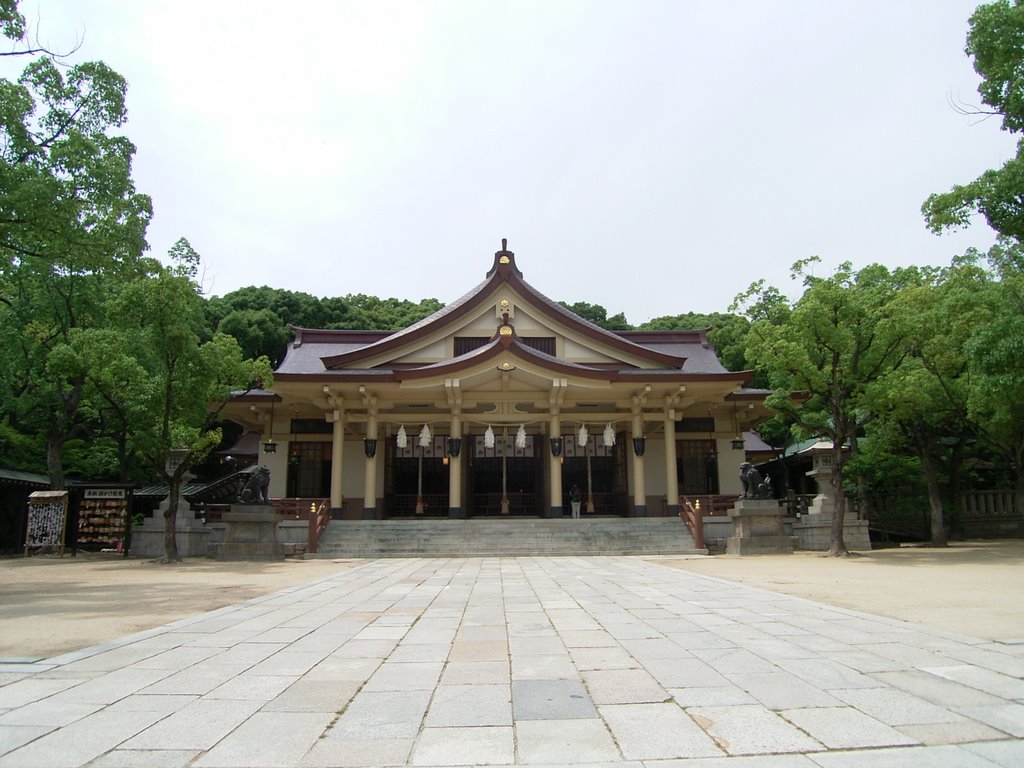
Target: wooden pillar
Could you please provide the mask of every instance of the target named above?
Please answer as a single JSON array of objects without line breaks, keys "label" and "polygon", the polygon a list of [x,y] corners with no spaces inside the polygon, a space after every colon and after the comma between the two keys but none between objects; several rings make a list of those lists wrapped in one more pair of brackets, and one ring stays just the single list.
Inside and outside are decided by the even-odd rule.
[{"label": "wooden pillar", "polygon": [[[647,517],[645,471],[644,458],[636,454],[635,443],[631,440],[633,444],[632,455],[633,477],[633,498],[634,516],[639,517]],[[633,439],[643,437],[643,420],[639,407],[633,410],[632,435]]]},{"label": "wooden pillar", "polygon": [[374,397],[369,404],[366,432],[366,439],[375,441],[376,450],[373,457],[366,457],[364,480],[363,519],[376,519],[377,515],[376,481],[379,456],[384,447],[378,442],[378,428],[376,399]]},{"label": "wooden pillar", "polygon": [[[550,441],[546,447],[549,462],[550,484],[550,514],[552,518],[559,518],[563,517],[562,486],[562,469],[561,456],[555,456],[551,454]],[[551,438],[561,439],[560,415],[557,409],[552,409],[549,424],[549,434]]]},{"label": "wooden pillar", "polygon": [[664,413],[665,456],[666,466],[666,486],[667,514],[671,516],[677,516],[679,512],[678,476],[677,469],[675,432],[675,412],[667,397]]},{"label": "wooden pillar", "polygon": [[463,518],[462,505],[462,460],[468,447],[462,444],[461,423],[460,413],[456,410],[452,412],[450,424],[450,438],[460,439],[460,450],[458,456],[449,455],[449,518]]},{"label": "wooden pillar", "polygon": [[343,477],[343,459],[345,415],[343,401],[339,398],[335,398],[335,410],[327,417],[333,424],[331,473],[330,496],[331,513],[340,515],[342,511],[343,499],[342,481]]}]

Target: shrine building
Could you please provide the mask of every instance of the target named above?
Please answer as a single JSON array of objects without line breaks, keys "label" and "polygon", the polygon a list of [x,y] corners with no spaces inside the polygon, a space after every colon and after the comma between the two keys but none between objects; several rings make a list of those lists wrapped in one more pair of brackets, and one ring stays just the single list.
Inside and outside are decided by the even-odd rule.
[{"label": "shrine building", "polygon": [[271,470],[271,498],[327,500],[334,518],[379,519],[424,516],[463,518],[501,516],[568,517],[573,488],[582,498],[583,516],[675,516],[682,497],[739,493],[739,467],[744,459],[742,432],[766,418],[765,391],[745,388],[753,373],[726,371],[703,329],[682,331],[607,331],[579,317],[527,284],[504,240],[482,282],[434,314],[400,331],[296,329],[271,389],[234,398],[224,416],[261,434],[260,464]]}]

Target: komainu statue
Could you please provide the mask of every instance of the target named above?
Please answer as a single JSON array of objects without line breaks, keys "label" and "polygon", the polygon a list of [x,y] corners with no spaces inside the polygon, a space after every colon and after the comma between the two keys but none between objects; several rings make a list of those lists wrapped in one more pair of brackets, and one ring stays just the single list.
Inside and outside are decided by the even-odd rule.
[{"label": "komainu statue", "polygon": [[740,466],[740,478],[743,498],[756,499],[768,499],[772,498],[772,492],[770,479],[763,478],[760,472],[748,462],[743,462]]},{"label": "komainu statue", "polygon": [[270,472],[268,468],[260,466],[251,474],[237,497],[238,502],[244,504],[269,504],[268,490],[269,486]]}]

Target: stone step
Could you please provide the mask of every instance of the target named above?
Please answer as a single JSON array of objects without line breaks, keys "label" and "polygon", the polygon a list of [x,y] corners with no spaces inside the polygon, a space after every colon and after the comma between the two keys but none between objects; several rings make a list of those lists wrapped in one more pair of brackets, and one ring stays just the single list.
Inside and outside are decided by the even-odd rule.
[{"label": "stone step", "polygon": [[316,557],[332,558],[347,557],[508,556],[595,554],[614,555],[639,555],[706,554],[706,550],[696,550],[688,530],[678,518],[639,518],[545,519],[515,518],[511,519],[476,519],[466,520],[428,519],[369,521],[330,521],[320,540]]}]

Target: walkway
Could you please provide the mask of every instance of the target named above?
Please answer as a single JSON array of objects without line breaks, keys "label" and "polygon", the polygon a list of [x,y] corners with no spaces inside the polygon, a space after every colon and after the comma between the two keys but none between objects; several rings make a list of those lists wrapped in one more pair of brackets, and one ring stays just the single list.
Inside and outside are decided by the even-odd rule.
[{"label": "walkway", "polygon": [[1024,765],[1024,646],[982,642],[669,569],[649,561],[625,557],[375,560],[332,577],[45,662],[0,664],[0,766],[196,767],[542,765],[755,768],[1006,767]]}]

